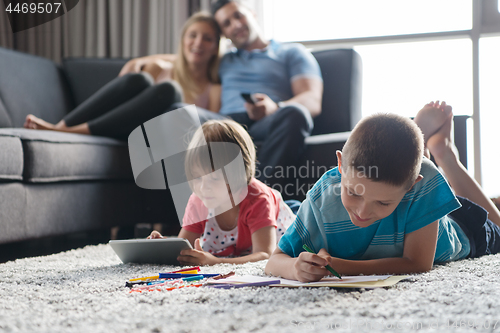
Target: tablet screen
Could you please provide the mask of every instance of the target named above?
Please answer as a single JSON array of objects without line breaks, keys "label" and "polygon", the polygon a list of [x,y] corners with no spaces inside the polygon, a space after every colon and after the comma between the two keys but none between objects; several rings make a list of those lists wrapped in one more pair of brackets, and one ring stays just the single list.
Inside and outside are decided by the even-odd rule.
[{"label": "tablet screen", "polygon": [[164,238],[160,239],[140,239],[118,240],[112,240],[108,242],[123,263],[147,263],[173,265],[181,265],[177,260],[181,250],[186,249],[192,249],[191,244],[186,239],[180,238]]}]

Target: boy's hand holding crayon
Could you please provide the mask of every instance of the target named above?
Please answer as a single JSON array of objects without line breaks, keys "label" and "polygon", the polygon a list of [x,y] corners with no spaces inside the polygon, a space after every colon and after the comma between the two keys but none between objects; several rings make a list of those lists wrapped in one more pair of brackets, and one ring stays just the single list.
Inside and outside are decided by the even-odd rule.
[{"label": "boy's hand holding crayon", "polygon": [[316,254],[311,253],[307,252],[302,252],[297,258],[293,266],[294,270],[295,279],[301,282],[307,282],[318,281],[324,276],[328,274],[328,272],[325,267],[328,264],[326,259],[323,258]]},{"label": "boy's hand holding crayon", "polygon": [[294,265],[295,275],[296,279],[301,282],[307,282],[318,281],[325,276],[330,274],[328,270],[324,267],[330,264],[323,254],[325,253],[329,256],[323,248],[318,254],[307,252],[303,252],[298,256],[296,261]]},{"label": "boy's hand holding crayon", "polygon": [[[340,275],[337,273],[343,269],[339,268],[342,266],[342,262],[343,260],[339,258],[333,257],[323,248],[318,252],[318,256],[319,256],[325,259],[328,263],[327,267],[324,267],[329,271],[328,275],[332,275],[336,276],[341,279]],[[332,267],[335,267],[335,270],[332,271]]]},{"label": "boy's hand holding crayon", "polygon": [[327,266],[331,266],[332,262],[335,258],[331,257],[329,253],[325,249],[321,249],[317,255],[308,248],[307,249],[308,252],[302,252],[297,258],[294,265],[295,275],[296,279],[301,282],[307,282],[318,281],[325,276],[333,274],[340,278],[341,278],[339,274],[331,269],[331,267],[325,267]]}]

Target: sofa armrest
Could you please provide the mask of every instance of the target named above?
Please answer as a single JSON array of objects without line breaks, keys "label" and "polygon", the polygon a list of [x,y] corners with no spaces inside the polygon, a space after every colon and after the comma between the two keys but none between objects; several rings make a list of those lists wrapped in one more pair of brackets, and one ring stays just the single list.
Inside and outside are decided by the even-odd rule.
[{"label": "sofa armrest", "polygon": [[351,131],[361,118],[362,75],[362,63],[360,55],[352,49],[332,49],[312,52],[320,67],[323,79],[324,90],[322,98],[322,111],[320,115],[314,119],[314,128],[312,134],[315,135]]},{"label": "sofa armrest", "polygon": [[306,145],[318,145],[332,143],[339,143],[346,142],[351,133],[349,130],[348,132],[332,133],[329,134],[315,135],[308,137],[305,140]]},{"label": "sofa armrest", "polygon": [[454,143],[458,150],[459,154],[459,159],[466,169],[468,167],[467,154],[468,156],[467,147],[467,122],[470,116],[464,115],[455,115],[453,119],[454,125]]},{"label": "sofa armrest", "polygon": [[73,107],[71,98],[64,75],[60,67],[52,61],[44,58],[0,47],[0,127],[22,127],[28,114],[32,114],[52,123],[57,123]]}]

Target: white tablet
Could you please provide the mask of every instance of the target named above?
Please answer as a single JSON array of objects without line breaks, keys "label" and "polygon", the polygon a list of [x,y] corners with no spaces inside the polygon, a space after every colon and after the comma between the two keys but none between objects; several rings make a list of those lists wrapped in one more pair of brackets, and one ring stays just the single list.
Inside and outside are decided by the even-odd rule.
[{"label": "white tablet", "polygon": [[111,240],[108,242],[123,263],[146,263],[172,265],[181,265],[177,260],[181,250],[186,249],[192,249],[191,244],[186,239],[180,238],[164,238],[160,239],[140,239],[118,240]]}]

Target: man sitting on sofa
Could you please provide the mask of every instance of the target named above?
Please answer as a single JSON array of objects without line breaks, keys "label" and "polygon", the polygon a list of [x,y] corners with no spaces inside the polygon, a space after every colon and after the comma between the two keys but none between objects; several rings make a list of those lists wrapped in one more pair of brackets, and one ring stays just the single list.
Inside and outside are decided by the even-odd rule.
[{"label": "man sitting on sofa", "polygon": [[[319,66],[313,55],[300,44],[283,44],[264,38],[253,14],[240,0],[219,0],[212,5],[211,11],[226,38],[231,40],[236,48],[225,54],[221,60],[219,71],[222,85],[221,107],[220,114],[231,118],[247,126],[250,134],[255,141],[260,143],[258,151],[260,180],[265,182],[272,177],[274,184],[279,183],[280,168],[295,165],[305,148],[305,138],[310,135],[313,127],[312,118],[320,114],[323,85]],[[241,93],[251,93],[255,103],[244,102]]]},{"label": "man sitting on sofa", "polygon": [[[305,138],[309,136],[313,128],[312,118],[320,114],[323,89],[323,83],[319,66],[315,58],[303,45],[290,43],[284,44],[265,39],[251,10],[237,0],[220,0],[212,4],[211,12],[218,23],[223,34],[230,39],[235,47],[222,57],[220,64],[219,73],[222,85],[221,108],[218,114],[202,110],[198,112],[202,121],[229,117],[246,126],[251,136],[259,145],[258,154],[259,166],[256,177],[268,185],[278,184],[278,191],[286,186],[279,181],[284,181],[283,172],[287,166],[294,166],[305,149]],[[165,55],[156,55],[131,60],[125,65],[120,74],[140,71],[140,69]],[[251,93],[254,103],[245,102],[241,93]],[[174,105],[174,109],[183,106],[179,103]]]},{"label": "man sitting on sofa", "polygon": [[[201,121],[229,117],[246,126],[250,135],[258,145],[258,158],[259,162],[257,178],[281,191],[285,188],[285,176],[290,166],[295,166],[305,149],[305,138],[309,136],[313,128],[312,117],[320,115],[323,84],[320,68],[314,56],[300,44],[283,44],[264,38],[253,14],[240,0],[219,0],[212,5],[212,14],[224,35],[231,40],[236,47],[223,56],[220,63],[219,74],[222,82],[221,93],[221,107],[218,113],[198,108]],[[157,65],[157,61],[167,59],[174,60],[176,55],[154,55],[131,60],[121,69],[120,76],[133,72],[139,72],[144,68]],[[116,108],[109,112],[114,115],[109,117],[104,116],[108,125],[121,116],[128,120],[128,127],[136,128],[140,123],[130,125],[130,107]],[[51,129],[56,127],[32,115],[28,115],[24,126],[28,128]],[[152,113],[164,112],[182,107],[181,103],[168,103],[164,110],[154,102],[155,107],[142,105]],[[71,132],[89,134],[88,122],[82,124],[59,130]],[[120,80],[118,85],[114,85],[112,90],[99,93],[101,97],[117,93],[114,89],[123,87]],[[152,99],[156,95],[163,98],[166,94],[161,89],[153,92]],[[96,113],[91,102],[84,109]],[[245,103],[242,93],[246,93],[249,101]],[[137,88],[144,89],[141,85],[133,84],[133,90]],[[100,103],[101,99],[96,97],[92,103]],[[117,131],[124,132],[124,127],[120,126]],[[176,89],[168,85],[168,91]],[[140,76],[140,82],[146,81]],[[136,105],[139,99],[133,99]],[[81,114],[74,115],[77,119]]]}]

